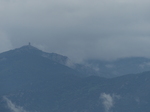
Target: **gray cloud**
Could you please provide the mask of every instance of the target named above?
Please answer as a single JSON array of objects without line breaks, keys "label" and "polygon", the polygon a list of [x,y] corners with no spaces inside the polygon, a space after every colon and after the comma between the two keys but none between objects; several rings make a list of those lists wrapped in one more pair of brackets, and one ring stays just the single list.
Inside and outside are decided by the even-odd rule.
[{"label": "gray cloud", "polygon": [[[0,0],[0,21],[1,19],[0,25],[2,30],[9,36],[7,37],[11,43],[7,44],[9,49],[10,44],[14,48],[26,44],[30,41],[34,45],[43,49],[49,52],[54,52],[69,56],[72,60],[80,61],[87,58],[108,59],[115,59],[121,57],[135,56],[139,56],[150,57],[150,54],[148,49],[150,46],[150,19],[149,12],[150,8],[149,5],[150,1],[144,0],[96,0],[92,1],[88,0],[56,0],[58,1],[50,0],[25,0]],[[2,42],[4,40],[0,38]]]},{"label": "gray cloud", "polygon": [[12,49],[12,45],[10,40],[8,36],[2,31],[0,31],[0,52],[2,52],[6,51],[10,49]]}]

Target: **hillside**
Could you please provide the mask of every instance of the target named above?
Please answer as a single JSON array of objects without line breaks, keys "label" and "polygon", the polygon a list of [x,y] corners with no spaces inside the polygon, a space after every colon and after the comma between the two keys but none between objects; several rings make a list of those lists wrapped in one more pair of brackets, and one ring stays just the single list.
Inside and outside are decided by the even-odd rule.
[{"label": "hillside", "polygon": [[65,65],[65,63],[68,58],[54,53],[46,53],[32,46],[29,45],[9,51],[0,54],[0,112],[150,112],[150,106],[150,72],[145,72],[137,74],[130,74],[108,79],[102,77],[94,76],[82,77],[85,75],[80,72]]}]

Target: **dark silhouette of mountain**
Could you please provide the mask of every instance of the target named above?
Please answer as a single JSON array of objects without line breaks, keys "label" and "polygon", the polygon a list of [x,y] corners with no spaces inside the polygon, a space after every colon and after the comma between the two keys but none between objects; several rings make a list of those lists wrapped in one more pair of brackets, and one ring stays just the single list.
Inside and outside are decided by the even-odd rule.
[{"label": "dark silhouette of mountain", "polygon": [[105,78],[96,76],[80,77],[84,75],[66,65],[68,58],[54,53],[47,53],[40,50],[30,45],[29,45],[9,51],[0,54],[0,112],[150,112],[150,72],[145,72],[137,74],[133,74],[125,75],[113,78]]}]

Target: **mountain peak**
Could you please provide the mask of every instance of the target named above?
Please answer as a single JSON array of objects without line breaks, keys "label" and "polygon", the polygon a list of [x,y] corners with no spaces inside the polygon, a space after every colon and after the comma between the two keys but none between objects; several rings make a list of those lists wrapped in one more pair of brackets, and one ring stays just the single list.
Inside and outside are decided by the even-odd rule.
[{"label": "mountain peak", "polygon": [[27,45],[23,46],[17,49],[25,49],[23,50],[27,49],[32,50],[34,49],[35,50],[39,50],[39,49],[31,45]]},{"label": "mountain peak", "polygon": [[13,49],[12,50],[1,53],[0,54],[0,59],[5,57],[6,58],[11,58],[9,57],[13,58],[12,57],[14,58],[19,56],[17,55],[24,55],[24,56],[28,54],[31,55],[40,55],[44,52],[35,47],[30,44],[29,45],[25,45],[19,48]]},{"label": "mountain peak", "polygon": [[42,53],[43,51],[33,46],[29,43],[28,45],[25,45],[19,48],[17,48],[13,51],[18,52],[28,52],[33,53],[31,52],[36,53]]}]

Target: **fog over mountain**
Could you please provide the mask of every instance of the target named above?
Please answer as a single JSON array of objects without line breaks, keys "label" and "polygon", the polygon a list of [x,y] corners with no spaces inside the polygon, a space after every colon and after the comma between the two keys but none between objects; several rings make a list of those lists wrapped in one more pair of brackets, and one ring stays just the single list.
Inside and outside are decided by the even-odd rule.
[{"label": "fog over mountain", "polygon": [[50,52],[54,52],[60,54],[65,55],[69,57],[73,60],[77,62],[81,62],[82,60],[91,58],[112,60],[118,58],[134,56],[146,57],[150,57],[149,49],[150,45],[150,18],[149,14],[150,6],[149,8],[150,1],[146,0],[96,0],[92,1],[88,0],[59,0],[55,1],[51,0],[19,0],[0,0],[1,13],[0,18],[0,52],[5,51],[12,48],[16,48],[26,44],[30,42],[35,46],[43,50]]},{"label": "fog over mountain", "polygon": [[150,112],[150,49],[150,19],[149,8],[150,1],[146,0],[64,0],[0,0],[0,82],[0,112]]},{"label": "fog over mountain", "polygon": [[[44,52],[30,45],[26,45],[19,48],[13,49],[6,52],[0,53],[0,112],[150,112],[150,87],[149,89],[150,82],[150,71],[146,71],[142,73],[131,74],[125,75],[121,74],[112,78],[103,78],[106,77],[108,72],[103,72],[97,76],[94,71],[90,67],[85,65],[75,64],[72,66],[68,66],[68,57],[58,54],[54,53],[50,53]],[[139,67],[142,67],[145,71],[149,66],[149,59],[140,57],[134,57],[130,58],[125,58],[112,63],[121,68],[115,70],[121,70],[120,73],[124,71],[136,70],[140,71]],[[105,68],[105,64],[111,63],[109,62],[101,62],[97,61],[89,60],[89,64],[93,65],[98,65]],[[110,71],[109,71],[110,75],[115,75]],[[140,63],[144,64],[139,66]],[[90,75],[87,73],[93,73]],[[112,66],[107,66],[108,68]],[[128,69],[131,67],[132,69]],[[101,65],[104,64],[104,66]]]}]

